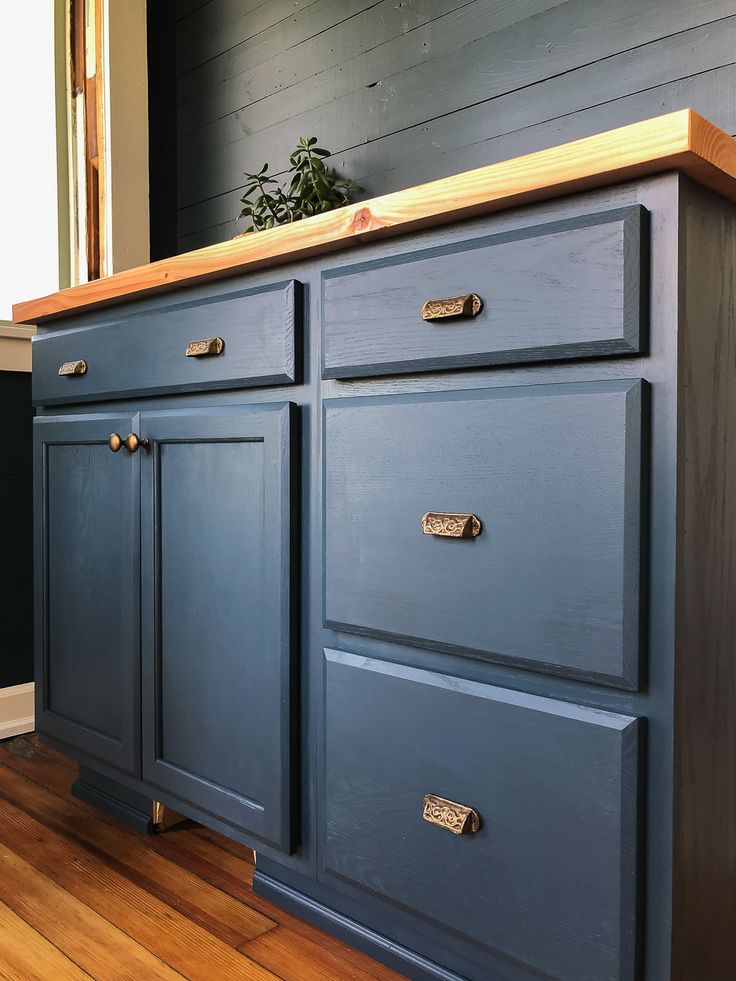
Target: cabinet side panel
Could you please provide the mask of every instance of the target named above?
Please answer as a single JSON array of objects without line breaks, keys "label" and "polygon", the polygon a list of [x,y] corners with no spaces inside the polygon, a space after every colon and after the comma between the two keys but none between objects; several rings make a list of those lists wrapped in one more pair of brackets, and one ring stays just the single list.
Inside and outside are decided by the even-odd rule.
[{"label": "cabinet side panel", "polygon": [[684,981],[697,977],[720,981],[736,977],[736,946],[732,937],[736,918],[736,710],[736,660],[733,655],[736,632],[736,288],[733,271],[736,260],[736,209],[722,199],[685,183],[682,201],[683,240],[685,244],[683,326],[680,337],[677,602],[676,689],[674,910],[673,915],[673,978]]}]

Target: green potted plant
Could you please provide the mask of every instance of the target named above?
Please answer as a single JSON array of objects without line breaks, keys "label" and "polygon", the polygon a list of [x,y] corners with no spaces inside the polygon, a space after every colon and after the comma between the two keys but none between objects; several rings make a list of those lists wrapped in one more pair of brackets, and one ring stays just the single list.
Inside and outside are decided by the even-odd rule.
[{"label": "green potted plant", "polygon": [[269,164],[265,163],[257,173],[245,173],[247,182],[241,202],[244,206],[238,218],[250,219],[251,224],[242,234],[263,230],[342,207],[350,203],[352,191],[361,189],[349,179],[341,178],[325,164],[325,159],[331,155],[329,151],[317,146],[317,137],[306,138],[302,137],[289,157],[290,162],[284,185],[269,174]]}]

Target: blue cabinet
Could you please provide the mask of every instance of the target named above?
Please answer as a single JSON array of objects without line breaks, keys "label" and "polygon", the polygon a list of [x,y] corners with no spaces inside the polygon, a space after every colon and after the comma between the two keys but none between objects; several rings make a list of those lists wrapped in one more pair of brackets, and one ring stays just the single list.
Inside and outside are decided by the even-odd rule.
[{"label": "blue cabinet", "polygon": [[[536,976],[578,981],[616,981],[633,975],[636,937],[638,719],[625,716],[342,652],[325,652],[326,795],[321,850],[323,880],[339,878],[398,907],[410,908],[442,927],[497,950]],[[468,808],[473,822],[459,832],[459,821]]]},{"label": "blue cabinet", "polygon": [[149,441],[142,467],[142,521],[143,775],[146,780],[284,851],[291,847],[292,734],[290,713],[292,664],[291,623],[292,446],[293,406],[273,405],[142,413],[142,431]]},{"label": "blue cabinet", "polygon": [[[730,435],[736,428],[732,281],[722,264],[736,249],[736,210],[672,173],[541,204],[353,248],[128,304],[105,315],[89,311],[41,327],[35,363],[39,729],[113,788],[163,802],[258,849],[254,890],[382,958],[413,980],[732,981],[736,895],[725,869],[736,850],[736,784],[723,775],[736,745],[733,703],[736,476]],[[224,343],[200,358],[187,358],[188,341],[216,336]],[[106,441],[112,432],[146,441],[111,454]],[[60,360],[86,361],[86,373],[58,375]],[[304,283],[304,344],[299,283]]]},{"label": "blue cabinet", "polygon": [[97,760],[133,775],[140,775],[140,600],[139,457],[110,453],[107,439],[113,431],[128,433],[137,428],[136,413],[35,418],[34,425],[35,449],[36,649],[37,729]]},{"label": "blue cabinet", "polygon": [[[325,405],[325,613],[329,626],[368,635],[388,636],[461,654],[515,663],[628,688],[638,686],[642,456],[642,434],[647,388],[643,381],[621,380],[328,400]],[[471,514],[477,521],[477,534],[457,538],[423,520],[427,513]]]},{"label": "blue cabinet", "polygon": [[[282,850],[291,850],[292,731],[291,727],[292,629],[291,565],[293,501],[293,407],[288,402],[274,405],[102,415],[42,417],[36,421],[37,505],[39,730],[89,759],[131,774]],[[111,450],[109,436],[132,433],[140,437],[140,448]]]}]

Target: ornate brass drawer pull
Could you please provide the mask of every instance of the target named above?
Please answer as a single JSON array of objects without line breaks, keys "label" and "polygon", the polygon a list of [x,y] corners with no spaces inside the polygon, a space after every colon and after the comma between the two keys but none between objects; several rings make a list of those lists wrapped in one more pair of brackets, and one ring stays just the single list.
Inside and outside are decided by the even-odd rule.
[{"label": "ornate brass drawer pull", "polygon": [[58,375],[63,376],[84,375],[87,370],[87,363],[83,360],[76,361],[71,361],[63,363],[58,370]]},{"label": "ornate brass drawer pull", "polygon": [[224,348],[224,340],[218,336],[192,341],[188,344],[185,353],[187,357],[217,356],[223,352]]},{"label": "ornate brass drawer pull", "polygon": [[424,321],[439,320],[466,317],[475,317],[483,310],[483,300],[474,292],[453,297],[434,299],[429,300],[424,303],[421,314]]},{"label": "ornate brass drawer pull", "polygon": [[482,522],[473,514],[468,514],[433,512],[427,512],[421,517],[423,534],[445,537],[468,538],[477,537],[482,532]]},{"label": "ornate brass drawer pull", "polygon": [[471,807],[454,802],[428,793],[423,800],[423,811],[422,816],[424,820],[450,831],[457,835],[476,833],[480,828],[482,823],[478,812]]},{"label": "ornate brass drawer pull", "polygon": [[137,434],[131,433],[124,439],[117,433],[112,433],[108,440],[108,446],[112,453],[117,453],[123,446],[131,454],[136,453],[140,447],[147,448],[150,441],[146,438],[141,439]]}]

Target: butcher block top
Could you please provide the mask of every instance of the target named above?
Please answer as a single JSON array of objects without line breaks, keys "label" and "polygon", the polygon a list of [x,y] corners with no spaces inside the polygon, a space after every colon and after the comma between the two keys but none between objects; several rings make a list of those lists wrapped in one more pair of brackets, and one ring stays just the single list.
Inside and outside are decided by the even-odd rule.
[{"label": "butcher block top", "polygon": [[368,200],[290,224],[252,234],[148,264],[13,306],[13,318],[16,323],[40,323],[173,289],[346,248],[360,242],[425,228],[537,201],[675,169],[736,203],[736,140],[692,110],[686,109],[536,152]]}]

